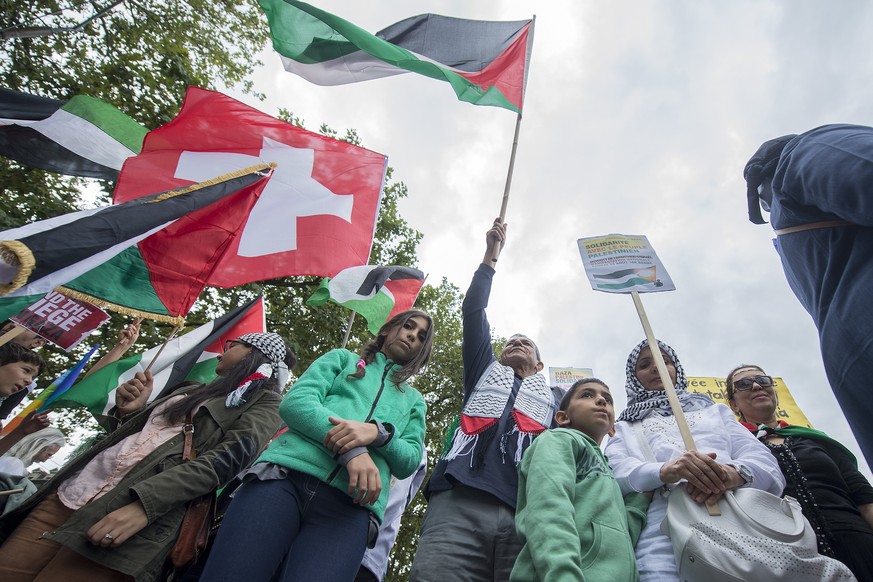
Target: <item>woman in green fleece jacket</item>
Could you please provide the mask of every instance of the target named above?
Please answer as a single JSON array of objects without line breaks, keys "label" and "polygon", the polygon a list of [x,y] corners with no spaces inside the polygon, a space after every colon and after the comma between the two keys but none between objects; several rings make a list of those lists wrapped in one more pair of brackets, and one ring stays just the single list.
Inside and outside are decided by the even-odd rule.
[{"label": "woman in green fleece jacket", "polygon": [[226,514],[201,578],[212,582],[316,580],[320,582],[349,582],[355,578],[372,529],[381,521],[387,500],[390,475],[403,479],[417,469],[423,453],[426,405],[421,395],[405,381],[423,369],[430,356],[433,333],[433,320],[424,312],[413,310],[401,313],[387,322],[359,356],[345,349],[332,350],[315,361],[299,379],[282,402],[279,413],[290,429],[275,440],[247,473]]},{"label": "woman in green fleece jacket", "polygon": [[519,468],[519,485],[516,526],[523,545],[509,580],[523,582],[581,582],[586,580],[620,582],[632,582],[639,579],[634,554],[634,545],[644,524],[651,494],[633,493],[623,498],[599,444],[614,426],[615,416],[613,401],[609,388],[595,377],[576,381],[565,395],[555,416],[559,428],[546,431],[537,438],[525,453]]}]

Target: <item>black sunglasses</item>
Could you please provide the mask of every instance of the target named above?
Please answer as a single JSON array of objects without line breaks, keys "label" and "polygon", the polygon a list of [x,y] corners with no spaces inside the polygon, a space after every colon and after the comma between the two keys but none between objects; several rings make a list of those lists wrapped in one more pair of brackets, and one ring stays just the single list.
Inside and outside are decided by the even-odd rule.
[{"label": "black sunglasses", "polygon": [[733,382],[733,387],[735,391],[745,391],[750,390],[755,382],[762,387],[768,387],[773,386],[773,378],[766,375],[761,375],[753,377],[735,380]]}]

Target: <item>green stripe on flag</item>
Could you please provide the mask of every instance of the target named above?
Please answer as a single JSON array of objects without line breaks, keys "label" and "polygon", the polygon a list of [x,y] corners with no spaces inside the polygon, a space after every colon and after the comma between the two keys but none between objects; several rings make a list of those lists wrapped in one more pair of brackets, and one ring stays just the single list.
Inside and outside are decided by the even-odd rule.
[{"label": "green stripe on flag", "polygon": [[6,320],[10,317],[15,315],[27,307],[45,296],[45,293],[39,293],[37,294],[17,297],[5,298],[0,298],[0,321]]},{"label": "green stripe on flag", "polygon": [[64,287],[112,305],[114,310],[134,314],[150,314],[173,317],[158,296],[150,281],[149,271],[137,247],[133,246],[124,250],[112,259],[97,266],[93,269],[64,285]]},{"label": "green stripe on flag", "polygon": [[83,406],[94,414],[102,414],[106,407],[109,393],[119,385],[122,374],[140,362],[143,354],[136,355],[114,362],[80,380],[50,405],[50,409],[63,408],[71,408]]},{"label": "green stripe on flag", "polygon": [[206,384],[218,377],[215,371],[217,363],[217,354],[213,354],[213,357],[197,362],[185,378],[186,381],[192,381]]},{"label": "green stripe on flag", "polygon": [[76,95],[60,108],[85,120],[97,127],[120,143],[126,148],[136,154],[141,151],[143,140],[148,130],[137,122],[111,105],[100,100],[86,95]]}]

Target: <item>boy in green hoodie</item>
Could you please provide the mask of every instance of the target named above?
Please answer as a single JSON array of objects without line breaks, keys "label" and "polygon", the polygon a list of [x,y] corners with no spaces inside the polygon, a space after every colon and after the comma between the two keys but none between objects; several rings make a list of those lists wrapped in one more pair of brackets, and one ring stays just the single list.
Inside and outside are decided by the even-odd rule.
[{"label": "boy in green hoodie", "polygon": [[615,420],[614,406],[609,388],[599,379],[587,378],[573,384],[562,400],[555,419],[560,428],[549,430],[540,435],[525,453],[520,466],[516,529],[523,546],[511,574],[510,581],[591,581],[630,582],[639,580],[634,554],[634,546],[644,523],[651,494],[633,493],[623,499],[606,459],[599,446],[604,437],[612,431]]}]

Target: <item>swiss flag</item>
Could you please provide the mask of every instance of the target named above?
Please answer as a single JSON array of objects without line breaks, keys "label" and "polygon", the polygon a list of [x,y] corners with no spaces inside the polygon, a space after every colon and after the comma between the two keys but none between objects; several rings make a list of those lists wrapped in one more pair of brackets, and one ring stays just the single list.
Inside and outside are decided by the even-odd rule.
[{"label": "swiss flag", "polygon": [[[220,287],[232,287],[253,281],[295,275],[332,276],[347,267],[367,264],[369,257],[387,163],[387,157],[363,148],[313,133],[267,115],[223,94],[190,86],[180,113],[173,121],[147,134],[140,155],[128,159],[121,170],[113,200],[118,203],[148,194],[207,180],[263,161],[277,164],[274,172],[248,217],[244,228],[210,274],[207,284]],[[165,257],[149,257],[149,249],[143,249],[144,258],[158,260]]]}]

